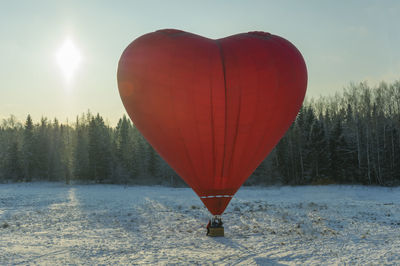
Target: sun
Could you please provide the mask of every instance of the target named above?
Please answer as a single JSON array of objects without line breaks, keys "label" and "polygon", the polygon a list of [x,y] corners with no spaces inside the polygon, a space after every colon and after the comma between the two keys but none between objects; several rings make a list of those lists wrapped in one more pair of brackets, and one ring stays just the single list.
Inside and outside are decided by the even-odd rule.
[{"label": "sun", "polygon": [[71,81],[73,77],[81,62],[81,55],[79,51],[74,43],[71,39],[66,39],[62,45],[58,50],[56,56],[57,62],[67,82]]}]

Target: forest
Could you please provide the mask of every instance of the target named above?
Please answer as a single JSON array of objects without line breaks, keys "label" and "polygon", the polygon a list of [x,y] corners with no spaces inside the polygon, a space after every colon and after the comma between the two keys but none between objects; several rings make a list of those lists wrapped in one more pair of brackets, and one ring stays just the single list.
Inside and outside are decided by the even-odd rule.
[{"label": "forest", "polygon": [[[358,184],[391,186],[400,185],[400,80],[389,84],[384,82],[373,88],[364,82],[356,84],[352,83],[334,96],[306,99],[295,121],[275,148],[246,182],[245,185],[261,185]],[[109,126],[100,114],[94,115],[89,111],[79,116],[72,122],[60,123],[56,118],[52,120],[44,117],[37,123],[28,114],[25,121],[19,121],[13,116],[3,120],[0,126],[0,182],[60,181],[68,183],[108,183],[150,185],[185,186],[184,182],[178,176],[152,148],[126,116],[121,117],[116,127]]]}]

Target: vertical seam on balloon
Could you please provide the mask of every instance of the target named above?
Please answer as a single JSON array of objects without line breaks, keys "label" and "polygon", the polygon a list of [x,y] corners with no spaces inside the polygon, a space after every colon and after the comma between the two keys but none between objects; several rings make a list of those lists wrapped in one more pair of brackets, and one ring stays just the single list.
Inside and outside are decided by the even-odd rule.
[{"label": "vertical seam on balloon", "polygon": [[222,47],[219,41],[220,40],[215,40],[216,43],[219,48],[219,50],[221,61],[223,73],[224,82],[225,98],[225,108],[224,135],[224,149],[222,161],[221,175],[220,178],[222,180],[224,172],[225,165],[226,149],[227,128],[227,92],[226,75],[225,60]]}]

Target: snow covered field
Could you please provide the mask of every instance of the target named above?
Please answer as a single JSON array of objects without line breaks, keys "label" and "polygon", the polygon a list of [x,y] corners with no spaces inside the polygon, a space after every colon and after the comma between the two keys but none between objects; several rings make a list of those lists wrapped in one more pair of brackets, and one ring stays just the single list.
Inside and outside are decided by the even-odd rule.
[{"label": "snow covered field", "polygon": [[205,228],[209,215],[202,203],[190,189],[157,187],[127,187],[116,185],[66,185],[54,183],[35,183],[31,184],[0,184],[0,264],[58,264],[156,264],[256,264],[260,265],[313,264],[336,264],[340,263],[361,264],[400,264],[400,188],[344,186],[242,188],[234,198],[223,216],[226,237],[222,238],[212,238],[205,236]]}]

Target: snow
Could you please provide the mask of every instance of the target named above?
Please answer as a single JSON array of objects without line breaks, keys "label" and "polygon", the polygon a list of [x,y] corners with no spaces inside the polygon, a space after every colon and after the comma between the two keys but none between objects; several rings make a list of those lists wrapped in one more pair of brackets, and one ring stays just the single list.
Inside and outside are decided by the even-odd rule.
[{"label": "snow", "polygon": [[227,264],[259,265],[272,264],[276,265],[309,264],[400,264],[400,188],[349,186],[259,187],[241,188],[230,204],[223,216],[225,224],[225,238],[212,238],[205,235],[205,226],[210,216],[207,210],[191,189],[158,187],[126,187],[118,185],[65,185],[58,183],[29,183],[25,184],[0,184],[0,264],[48,264],[52,265],[69,264],[102,265],[123,264]]}]

